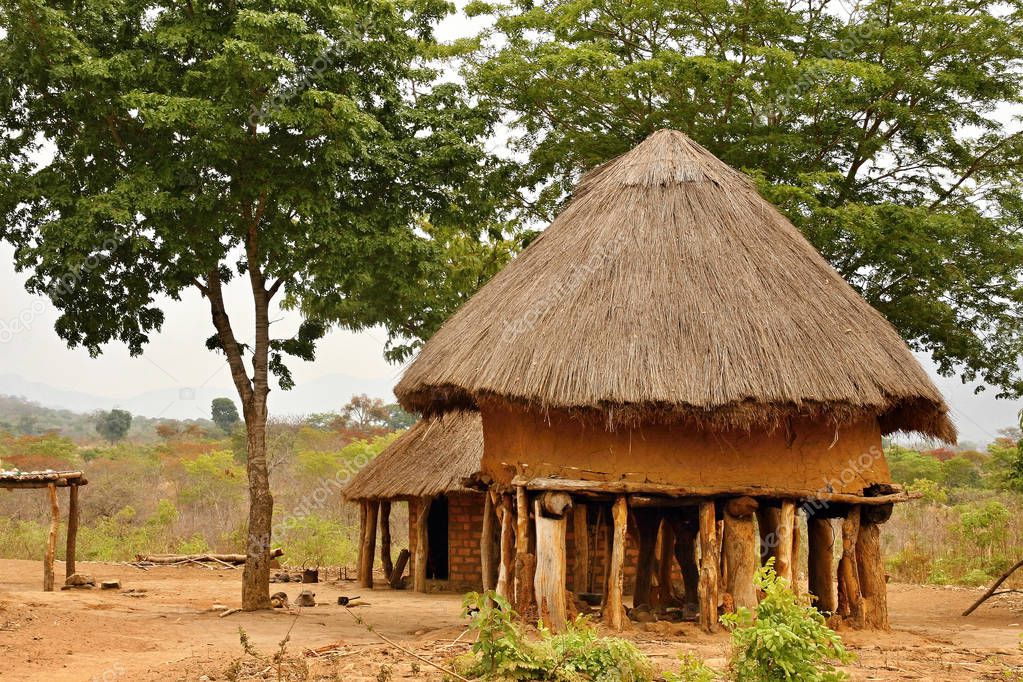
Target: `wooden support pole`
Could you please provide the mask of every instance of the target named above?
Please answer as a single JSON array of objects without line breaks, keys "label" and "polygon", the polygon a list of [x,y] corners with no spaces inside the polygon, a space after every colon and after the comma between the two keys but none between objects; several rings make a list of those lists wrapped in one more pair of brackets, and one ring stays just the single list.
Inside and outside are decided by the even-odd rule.
[{"label": "wooden support pole", "polygon": [[364,526],[364,532],[361,542],[360,556],[362,560],[359,569],[358,574],[360,587],[373,589],[373,570],[375,559],[377,518],[378,514],[378,501],[372,500],[363,502],[366,507],[366,518]]},{"label": "wooden support pole", "polygon": [[69,488],[69,502],[68,521],[66,543],[66,577],[69,577],[76,572],[76,540],[79,521],[79,486],[75,484],[71,484]]},{"label": "wooden support pole", "polygon": [[51,520],[44,560],[43,591],[54,591],[54,559],[60,520],[60,513],[55,484],[49,484],[47,488],[50,502]]},{"label": "wooden support pole", "polygon": [[391,527],[390,523],[391,507],[391,502],[388,500],[382,500],[379,504],[379,522],[381,562],[386,581],[390,582],[394,567],[392,555],[391,542]]},{"label": "wooden support pole", "polygon": [[694,610],[698,609],[699,569],[697,558],[698,518],[686,514],[676,513],[669,517],[671,521],[675,537],[675,544],[674,551],[676,560],[679,564],[683,581],[683,600],[687,609]]},{"label": "wooden support pole", "polygon": [[366,526],[368,511],[368,502],[362,499],[359,503],[359,510],[360,514],[359,521],[359,536],[357,552],[356,569],[357,577],[364,563],[364,542],[366,535]]},{"label": "wooden support pole", "polygon": [[755,608],[758,603],[754,579],[758,565],[756,532],[753,515],[759,505],[755,499],[748,497],[732,499],[725,505],[724,524],[723,563],[727,566],[725,591],[731,595],[735,607]]},{"label": "wooden support pole", "polygon": [[810,594],[814,597],[814,605],[820,612],[830,615],[837,610],[837,597],[835,581],[834,548],[834,527],[831,519],[813,515],[808,518],[808,585]]},{"label": "wooden support pole", "polygon": [[403,589],[405,585],[403,580],[403,576],[411,555],[409,549],[402,549],[399,553],[397,560],[393,568],[389,581],[390,586],[394,589]]},{"label": "wooden support pole", "polygon": [[864,626],[868,628],[889,630],[887,603],[887,590],[880,538],[880,524],[871,519],[868,511],[864,509],[861,513],[861,520],[856,547],[856,556],[858,575],[863,604]]},{"label": "wooden support pole", "polygon": [[501,524],[500,547],[500,562],[496,590],[498,594],[510,602],[513,600],[512,587],[515,552],[514,544],[515,532],[513,526],[513,506],[511,494],[505,494],[501,496],[500,517]]},{"label": "wooden support pole", "polygon": [[625,628],[626,616],[623,598],[624,586],[624,570],[625,548],[628,518],[628,507],[626,497],[618,496],[612,506],[613,527],[611,532],[609,552],[610,559],[607,572],[607,581],[606,598],[603,605],[603,618],[606,625],[616,631],[621,631]]},{"label": "wooden support pole", "polygon": [[778,577],[786,580],[791,588],[795,581],[794,562],[792,555],[795,520],[795,503],[791,500],[783,500],[781,505],[776,532],[777,547],[775,549],[775,556],[776,560],[775,567]]},{"label": "wooden support pole", "polygon": [[529,517],[530,513],[527,491],[524,487],[520,486],[515,489],[516,501],[516,527],[514,585],[516,610],[523,619],[527,618],[529,609],[533,606],[535,598],[533,590],[533,579],[535,571],[535,557],[530,551]]},{"label": "wooden support pole", "polygon": [[720,567],[719,545],[717,535],[716,507],[714,500],[705,500],[700,503],[699,514],[699,527],[701,556],[698,593],[700,610],[699,621],[702,628],[709,633],[716,632],[718,621],[718,582]]},{"label": "wooden support pole", "polygon": [[426,581],[428,549],[428,520],[431,498],[425,497],[417,499],[416,506],[415,529],[415,556],[413,564],[413,591],[425,593],[427,589]]},{"label": "wooden support pole", "polygon": [[489,491],[484,494],[484,504],[482,526],[480,541],[480,551],[482,575],[482,583],[484,591],[494,590],[496,586],[496,578],[493,563],[493,552],[495,529],[495,518],[492,497]]},{"label": "wooden support pole", "polygon": [[778,527],[780,520],[780,508],[776,506],[761,506],[756,513],[760,539],[760,562],[763,567],[772,558],[776,558],[775,568],[777,568]]},{"label": "wooden support pole", "polygon": [[651,605],[651,593],[652,579],[655,572],[655,553],[660,514],[656,508],[631,509],[638,537],[638,553],[633,601],[634,606]]},{"label": "wooden support pole", "polygon": [[800,584],[799,573],[801,545],[802,541],[798,507],[794,517],[792,532],[792,548],[791,552],[792,570],[791,568],[792,577],[791,590],[798,596],[800,593]]},{"label": "wooden support pole", "polygon": [[589,577],[590,573],[590,556],[588,523],[587,519],[588,509],[586,504],[577,502],[572,511],[573,529],[573,541],[574,545],[573,554],[573,588],[576,593],[585,593],[590,591]]},{"label": "wooden support pole", "polygon": [[536,566],[534,578],[535,597],[541,619],[554,633],[565,630],[568,618],[568,607],[566,597],[567,565],[566,549],[567,531],[567,519],[563,516],[550,516],[544,512],[546,506],[544,496],[538,496],[534,501],[534,508],[536,543]]},{"label": "wooden support pole", "polygon": [[663,609],[673,604],[675,598],[672,581],[675,546],[675,534],[673,525],[666,516],[661,522],[659,531],[658,582],[657,592],[654,600],[658,608]]},{"label": "wooden support pole", "polygon": [[860,527],[860,516],[861,510],[859,506],[851,506],[842,524],[842,546],[843,550],[838,569],[838,613],[847,619],[852,627],[859,628],[863,626],[864,619],[862,595],[859,580],[856,556],[856,548]]}]

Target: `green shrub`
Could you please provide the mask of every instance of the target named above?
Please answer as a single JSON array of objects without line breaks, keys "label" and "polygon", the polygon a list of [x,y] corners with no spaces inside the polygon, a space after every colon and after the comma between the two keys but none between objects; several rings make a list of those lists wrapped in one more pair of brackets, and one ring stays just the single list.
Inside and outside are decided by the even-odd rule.
[{"label": "green shrub", "polygon": [[581,682],[585,680],[625,682],[646,682],[654,678],[654,670],[650,662],[631,642],[618,638],[598,636],[583,617],[570,624],[564,632],[555,635],[541,626],[539,640],[528,639],[514,621],[515,615],[507,601],[493,592],[484,594],[472,593],[466,596],[464,606],[474,614],[471,626],[478,634],[470,656],[460,657],[454,662],[458,672],[468,678],[495,680],[548,680],[558,682]]},{"label": "green shrub", "polygon": [[729,666],[730,677],[745,682],[829,682],[847,679],[845,674],[835,668],[834,663],[848,662],[852,658],[846,651],[839,636],[826,626],[825,619],[816,609],[800,601],[789,588],[787,582],[777,577],[771,560],[756,576],[757,586],[766,594],[754,613],[745,608],[740,608],[737,613],[724,615],[721,620],[732,633],[732,656]]},{"label": "green shrub", "polygon": [[679,653],[680,667],[677,672],[669,672],[665,673],[664,678],[666,682],[714,682],[722,678],[716,670],[706,665],[705,663],[692,653]]}]

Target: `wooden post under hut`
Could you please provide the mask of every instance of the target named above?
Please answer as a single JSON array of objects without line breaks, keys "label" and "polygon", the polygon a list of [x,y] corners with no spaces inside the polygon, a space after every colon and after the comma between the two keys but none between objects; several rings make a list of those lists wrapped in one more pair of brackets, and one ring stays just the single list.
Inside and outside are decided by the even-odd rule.
[{"label": "wooden post under hut", "polygon": [[718,583],[720,567],[719,545],[717,535],[716,506],[714,500],[705,500],[700,502],[699,515],[699,530],[701,555],[699,581],[699,624],[707,632],[712,633],[717,630],[718,618]]},{"label": "wooden post under hut", "polygon": [[381,500],[379,503],[379,509],[378,513],[379,519],[380,545],[381,563],[385,578],[388,583],[391,580],[394,567],[392,555],[391,540],[391,528],[390,524],[391,504],[390,500]]},{"label": "wooden post under hut", "polygon": [[360,587],[372,589],[373,585],[373,570],[375,559],[378,507],[379,503],[374,500],[363,501],[365,521],[362,525],[362,534],[359,554],[361,558],[358,573]]},{"label": "wooden post under hut", "polygon": [[568,621],[568,607],[566,595],[567,567],[566,547],[567,529],[567,514],[572,504],[571,497],[564,493],[545,493],[535,498],[534,503],[536,542],[536,565],[534,579],[535,597],[541,620],[555,632],[563,631]]},{"label": "wooden post under hut", "polygon": [[731,595],[735,607],[753,609],[758,603],[754,581],[754,577],[758,566],[756,533],[753,516],[759,505],[755,499],[748,497],[731,499],[724,506],[724,522],[723,563],[726,567],[727,582],[724,590]]},{"label": "wooden post under hut", "polygon": [[425,497],[417,499],[415,508],[416,512],[415,525],[415,555],[413,563],[413,590],[424,594],[427,590],[426,581],[426,568],[428,552],[428,527],[427,527],[431,498]]},{"label": "wooden post under hut", "polygon": [[814,606],[822,613],[828,615],[833,614],[837,609],[837,596],[835,582],[834,547],[835,538],[833,520],[814,513],[808,519],[808,584],[809,592],[814,599]]},{"label": "wooden post under hut", "polygon": [[603,620],[607,626],[616,631],[621,631],[625,628],[626,614],[623,600],[624,582],[624,565],[628,510],[627,499],[623,496],[618,496],[612,506],[612,513],[613,523],[608,554],[610,559],[606,575],[607,579],[606,596],[603,607]]}]

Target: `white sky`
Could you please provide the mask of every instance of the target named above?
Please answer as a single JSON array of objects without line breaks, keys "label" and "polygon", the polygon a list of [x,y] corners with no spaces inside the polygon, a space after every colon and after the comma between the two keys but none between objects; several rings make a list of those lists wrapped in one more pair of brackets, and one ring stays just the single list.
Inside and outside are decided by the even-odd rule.
[{"label": "white sky", "polygon": [[[14,272],[11,247],[0,245],[0,290],[6,293],[0,300],[0,375],[14,375],[55,388],[120,399],[151,391],[176,391],[184,386],[223,389],[222,394],[235,396],[223,358],[206,350],[203,342],[213,331],[206,302],[193,292],[180,302],[166,301],[164,331],[154,336],[141,357],[132,358],[121,344],[110,345],[101,357],[92,360],[83,349],[69,349],[53,330],[57,312],[43,299],[28,294],[24,289],[25,275]],[[375,382],[381,386],[393,385],[401,369],[383,360],[384,331],[378,330],[366,333],[332,332],[320,343],[315,363],[290,362],[297,384],[329,380],[336,375]],[[990,391],[977,397],[956,379],[935,378],[951,405],[963,440],[982,443],[990,440],[998,429],[1014,424],[1019,403],[994,400]],[[242,281],[228,288],[227,299],[237,333],[244,339],[251,328],[251,313]],[[447,38],[465,35],[482,26],[480,21],[467,22],[464,18],[452,18],[442,27],[441,36]],[[275,336],[284,336],[299,324],[296,313],[281,313],[275,326]],[[337,410],[350,396],[340,394],[324,401],[318,410]]]}]

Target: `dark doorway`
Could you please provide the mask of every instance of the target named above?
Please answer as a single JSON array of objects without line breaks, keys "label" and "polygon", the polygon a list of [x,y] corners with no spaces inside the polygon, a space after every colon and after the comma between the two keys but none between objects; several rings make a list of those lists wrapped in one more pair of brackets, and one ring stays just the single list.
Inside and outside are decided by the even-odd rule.
[{"label": "dark doorway", "polygon": [[448,564],[448,534],[449,516],[448,499],[444,496],[438,496],[432,500],[427,520],[428,534],[428,544],[427,579],[447,580],[449,575]]}]

